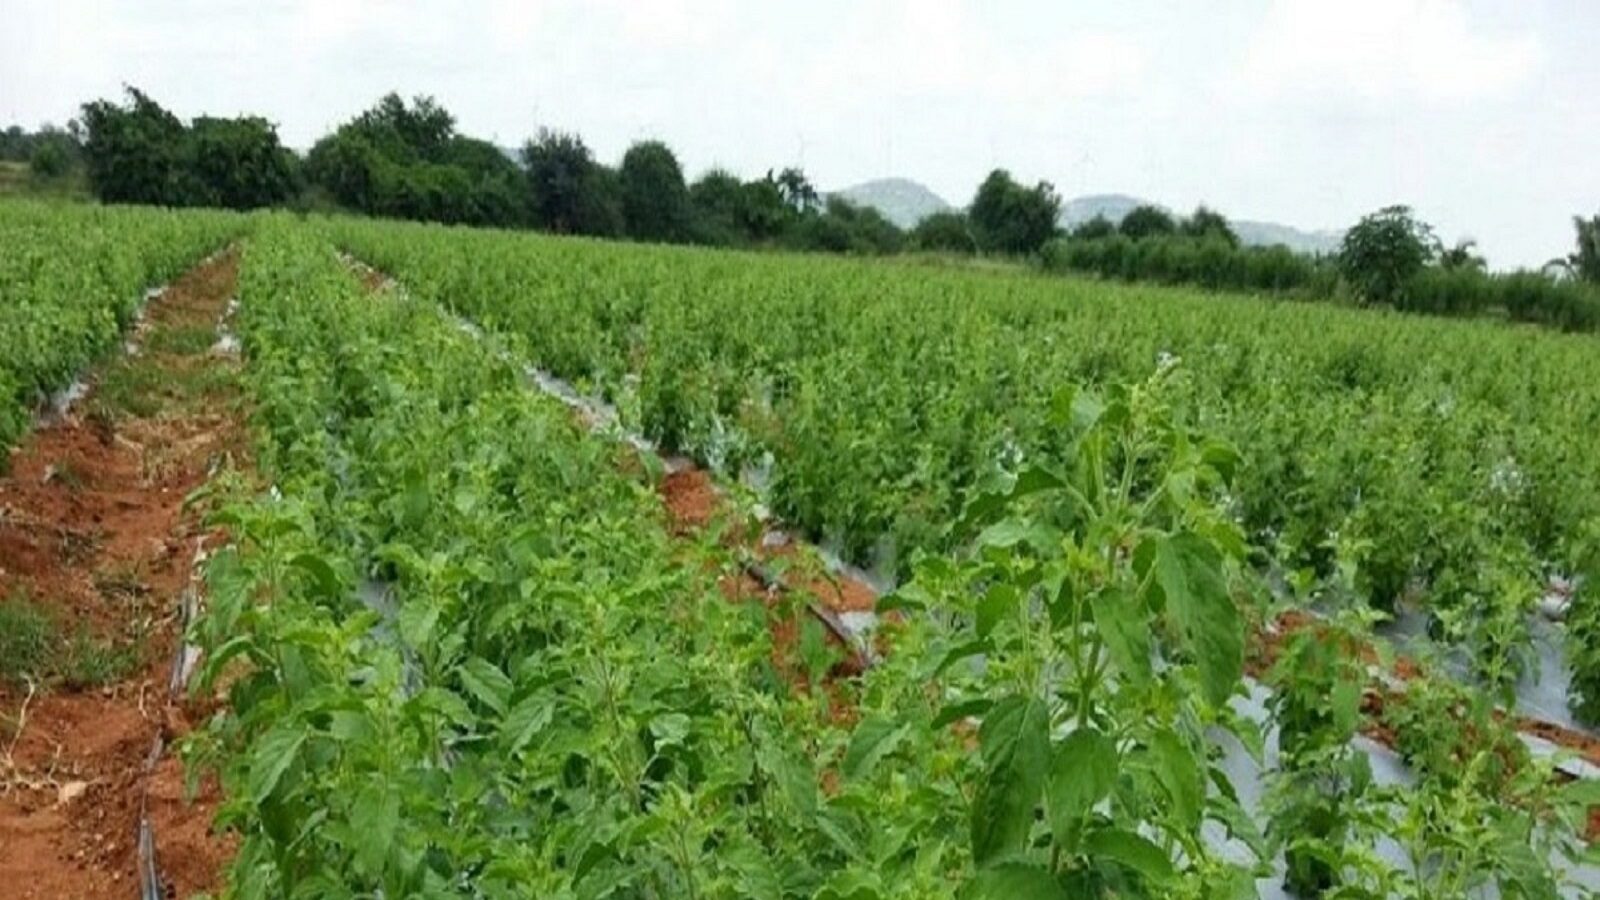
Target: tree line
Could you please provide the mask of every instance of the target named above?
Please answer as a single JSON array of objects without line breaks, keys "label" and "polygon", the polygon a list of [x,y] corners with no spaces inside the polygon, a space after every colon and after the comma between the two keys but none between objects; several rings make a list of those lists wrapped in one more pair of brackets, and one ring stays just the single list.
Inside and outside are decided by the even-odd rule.
[{"label": "tree line", "polygon": [[786,167],[749,180],[717,167],[690,182],[670,146],[652,139],[632,144],[615,167],[599,161],[578,134],[543,128],[514,152],[459,132],[453,115],[429,96],[405,99],[391,92],[320,139],[302,156],[283,146],[274,124],[259,116],[198,117],[186,123],[139,89],[128,86],[122,101],[91,100],[68,129],[46,128],[31,134],[13,126],[0,144],[0,158],[27,162],[41,174],[81,166],[94,195],[105,202],[234,208],[287,207],[490,227],[538,229],[555,233],[730,247],[762,247],[881,255],[915,248],[946,252],[1035,253],[1055,232],[1060,200],[1048,182],[1026,187],[998,169],[984,181],[968,213],[938,214],[908,233],[872,208],[820,193],[800,168]]},{"label": "tree line", "polygon": [[137,88],[127,87],[123,101],[91,100],[69,127],[0,131],[0,160],[26,161],[34,171],[51,178],[81,166],[96,198],[108,202],[246,209],[273,206],[654,242],[868,254],[914,251],[1035,258],[1047,269],[1121,278],[1382,304],[1413,311],[1455,315],[1492,313],[1574,329],[1600,329],[1600,216],[1576,219],[1577,250],[1537,272],[1490,275],[1470,241],[1447,248],[1403,206],[1374,212],[1348,231],[1338,253],[1320,258],[1281,246],[1244,246],[1224,216],[1203,206],[1181,219],[1156,206],[1138,206],[1116,222],[1098,216],[1064,233],[1058,223],[1062,201],[1050,182],[1021,183],[1003,168],[988,173],[965,208],[936,213],[904,231],[872,208],[820,193],[800,168],[786,167],[749,180],[717,167],[690,182],[671,147],[657,139],[634,143],[615,166],[600,162],[578,134],[543,128],[514,152],[459,132],[454,116],[431,97],[388,94],[320,139],[302,156],[283,146],[274,124],[259,116],[179,118]]},{"label": "tree line", "polygon": [[1447,247],[1407,206],[1390,206],[1365,216],[1344,234],[1337,252],[1326,255],[1297,253],[1284,246],[1243,246],[1224,217],[1202,206],[1187,218],[1179,218],[1156,206],[1139,206],[1117,223],[1099,216],[1046,243],[1040,251],[1041,264],[1048,270],[1085,273],[1122,280],[1191,285],[1213,290],[1248,291],[1389,307],[1410,312],[1455,316],[1494,315],[1577,331],[1600,331],[1600,216],[1574,218],[1577,250],[1534,271],[1491,273],[1470,239]]}]

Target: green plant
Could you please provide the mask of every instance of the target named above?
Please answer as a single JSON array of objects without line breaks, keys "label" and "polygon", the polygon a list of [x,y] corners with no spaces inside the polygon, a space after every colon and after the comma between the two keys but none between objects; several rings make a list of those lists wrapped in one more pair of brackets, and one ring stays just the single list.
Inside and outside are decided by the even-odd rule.
[{"label": "green plant", "polygon": [[1339,272],[1365,302],[1402,304],[1406,285],[1432,260],[1437,242],[1430,227],[1416,219],[1408,206],[1391,206],[1365,216],[1345,234],[1338,256]]},{"label": "green plant", "polygon": [[1351,866],[1369,856],[1371,835],[1364,832],[1362,809],[1374,787],[1369,757],[1351,744],[1362,721],[1362,696],[1369,676],[1361,658],[1369,634],[1360,614],[1347,614],[1340,618],[1307,626],[1288,634],[1267,679],[1272,689],[1270,708],[1279,730],[1280,766],[1270,790],[1268,835],[1284,852],[1286,864],[1285,890],[1298,897],[1337,896]]},{"label": "green plant", "polygon": [[[971,558],[958,567],[929,561],[896,602],[957,617],[961,627],[939,665],[955,690],[941,721],[978,715],[981,764],[972,796],[971,843],[978,895],[999,897],[1024,888],[1037,896],[1169,896],[1198,888],[1240,884],[1248,872],[1222,863],[1200,837],[1201,822],[1215,818],[1252,839],[1253,832],[1225,780],[1207,765],[1206,725],[1241,731],[1247,741],[1259,740],[1225,706],[1241,684],[1243,625],[1236,603],[1243,596],[1241,535],[1208,501],[1227,486],[1235,458],[1230,448],[1175,428],[1163,399],[1170,372],[1137,387],[1105,394],[1065,392],[1056,399],[1054,424],[1071,443],[1063,471],[1032,466],[973,500],[962,523],[976,531]],[[981,654],[980,668],[962,662]]]},{"label": "green plant", "polygon": [[54,662],[54,654],[59,640],[58,627],[43,610],[24,596],[13,596],[0,602],[0,679],[15,684],[28,680],[41,681],[47,676]]}]

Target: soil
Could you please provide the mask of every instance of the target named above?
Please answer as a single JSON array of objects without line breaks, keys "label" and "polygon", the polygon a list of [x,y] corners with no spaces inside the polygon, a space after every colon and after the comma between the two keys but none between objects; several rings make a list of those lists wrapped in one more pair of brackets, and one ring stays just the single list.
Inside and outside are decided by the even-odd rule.
[{"label": "soil", "polygon": [[[837,618],[837,613],[873,609],[878,595],[869,586],[854,578],[823,572],[815,552],[803,551],[791,541],[775,547],[749,536],[737,520],[731,504],[706,471],[691,465],[668,474],[657,485],[672,533],[680,535],[696,534],[732,522],[732,527],[717,535],[724,545],[749,557],[754,565],[776,572],[782,587],[804,602],[804,608],[827,627],[826,640],[842,655],[829,674],[846,679],[861,674],[869,663],[862,652],[851,644]],[[773,612],[773,634],[777,652],[787,658],[786,670],[795,670],[794,651],[800,630],[799,622],[783,620],[775,592],[770,587],[762,587],[765,602]],[[762,583],[747,572],[740,579],[760,587]]]},{"label": "soil", "polygon": [[[215,329],[237,282],[237,255],[229,252],[189,272],[152,303],[133,340],[150,350],[109,362],[95,373],[88,395],[62,418],[43,424],[11,455],[9,473],[0,480],[0,598],[25,599],[52,619],[64,639],[74,634],[135,659],[127,674],[100,688],[76,689],[60,678],[38,687],[0,681],[0,880],[11,898],[125,898],[138,893],[137,842],[141,804],[147,803],[165,896],[183,897],[219,889],[233,841],[210,831],[219,796],[215,783],[205,784],[192,801],[184,796],[181,762],[152,752],[182,736],[189,716],[167,696],[170,665],[179,639],[178,602],[194,576],[195,556],[207,536],[183,501],[223,460],[242,457],[243,431],[226,374],[236,364],[206,349],[184,348],[176,335]],[[99,389],[113,376],[156,386],[133,413],[101,401]]]}]

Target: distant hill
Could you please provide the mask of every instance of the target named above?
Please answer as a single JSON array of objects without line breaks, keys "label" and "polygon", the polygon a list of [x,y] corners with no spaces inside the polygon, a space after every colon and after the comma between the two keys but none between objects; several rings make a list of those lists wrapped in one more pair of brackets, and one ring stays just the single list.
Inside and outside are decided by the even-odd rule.
[{"label": "distant hill", "polygon": [[1281,224],[1246,220],[1230,220],[1230,224],[1243,243],[1254,245],[1265,245],[1282,244],[1297,252],[1319,254],[1332,254],[1337,252],[1343,239],[1344,231],[1336,230],[1305,231]]},{"label": "distant hill", "polygon": [[[1250,245],[1264,245],[1283,244],[1296,251],[1307,253],[1331,253],[1336,251],[1343,236],[1341,231],[1328,230],[1306,231],[1282,224],[1229,218],[1230,224],[1243,243]],[[1131,209],[1141,205],[1155,205],[1165,207],[1133,196],[1118,194],[1080,196],[1064,203],[1059,219],[1063,228],[1070,228],[1101,215],[1114,223],[1119,222]]]},{"label": "distant hill", "polygon": [[1127,195],[1117,194],[1103,194],[1101,195],[1086,195],[1065,201],[1062,205],[1058,221],[1063,228],[1069,229],[1102,215],[1114,224],[1119,223],[1124,216],[1137,206],[1147,205],[1148,201]]},{"label": "distant hill", "polygon": [[924,185],[905,178],[885,178],[866,182],[832,193],[853,203],[874,208],[900,228],[911,228],[927,216],[952,209],[951,205]]}]

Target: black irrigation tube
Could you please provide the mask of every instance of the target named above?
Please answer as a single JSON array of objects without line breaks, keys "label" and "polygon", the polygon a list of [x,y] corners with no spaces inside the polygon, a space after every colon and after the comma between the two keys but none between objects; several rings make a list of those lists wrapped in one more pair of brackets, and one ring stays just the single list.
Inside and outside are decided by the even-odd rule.
[{"label": "black irrigation tube", "polygon": [[[189,628],[201,610],[200,568],[206,557],[203,534],[197,541],[191,562],[189,582],[179,596],[177,614],[180,629],[168,680],[167,699],[169,703],[178,699],[186,688],[201,651],[188,640]],[[136,853],[141,900],[164,900],[166,895],[156,853],[155,825],[149,815],[149,783],[165,750],[165,742],[159,731],[153,741],[140,782],[139,811],[136,840]],[[230,298],[217,324],[218,346],[228,353],[227,339],[232,337],[227,325],[237,307],[237,298]],[[201,260],[187,272],[209,265],[234,248],[237,243],[231,243]],[[129,354],[137,352],[137,345],[130,342],[123,347]],[[162,286],[156,294],[147,294],[147,300],[164,293],[168,286]],[[214,466],[207,474],[208,479],[217,472]],[[141,320],[146,307],[141,306]]]}]

